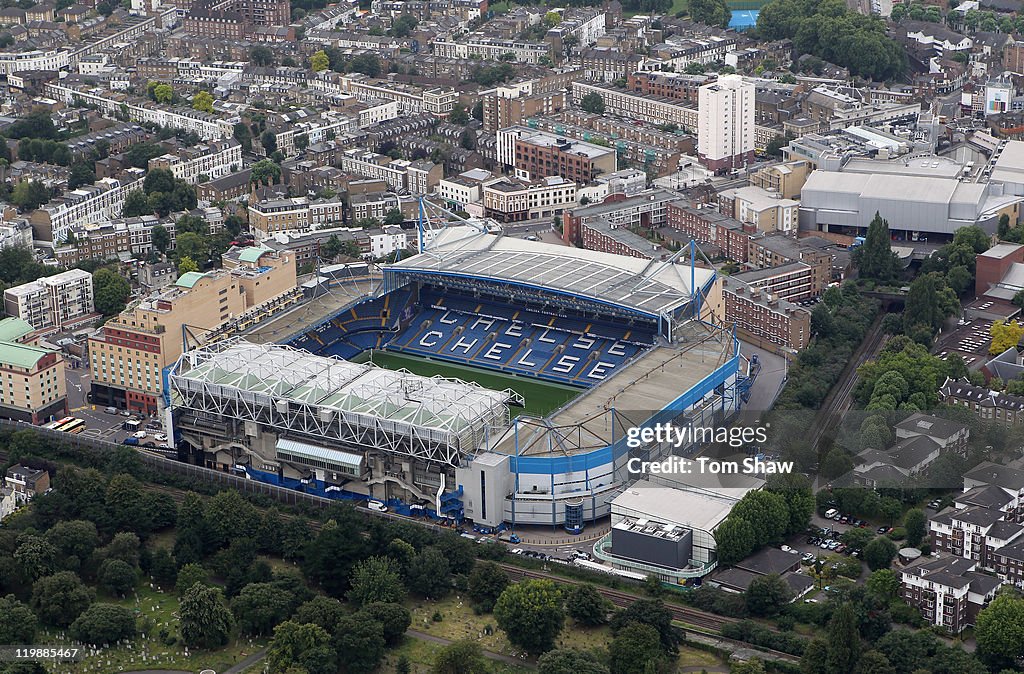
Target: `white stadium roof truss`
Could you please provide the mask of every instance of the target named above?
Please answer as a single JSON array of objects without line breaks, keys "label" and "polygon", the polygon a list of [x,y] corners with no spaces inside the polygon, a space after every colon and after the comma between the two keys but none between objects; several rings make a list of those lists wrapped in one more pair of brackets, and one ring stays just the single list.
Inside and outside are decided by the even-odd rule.
[{"label": "white stadium roof truss", "polygon": [[175,407],[258,423],[285,437],[289,432],[330,440],[362,449],[379,449],[456,466],[492,434],[508,427],[510,420],[508,403],[522,405],[522,397],[510,390],[494,391],[455,379],[417,376],[405,370],[391,371],[368,364],[357,364],[331,357],[317,356],[284,345],[256,345],[237,338],[184,353],[172,370],[170,380]]}]

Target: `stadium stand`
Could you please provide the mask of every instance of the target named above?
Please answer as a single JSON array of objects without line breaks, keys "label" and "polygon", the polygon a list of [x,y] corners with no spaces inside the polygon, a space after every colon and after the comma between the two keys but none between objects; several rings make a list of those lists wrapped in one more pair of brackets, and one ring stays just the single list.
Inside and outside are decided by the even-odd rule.
[{"label": "stadium stand", "polygon": [[535,312],[479,299],[425,291],[421,295],[421,306],[426,307],[411,322],[407,328],[385,345],[386,350],[415,354],[573,385],[589,387],[601,381],[622,365],[654,343],[653,334],[638,329]]},{"label": "stadium stand", "polygon": [[413,291],[410,286],[391,293],[352,305],[330,319],[315,326],[292,341],[290,345],[321,355],[331,355],[349,359],[370,348],[378,348],[396,332],[399,319],[412,298]]}]

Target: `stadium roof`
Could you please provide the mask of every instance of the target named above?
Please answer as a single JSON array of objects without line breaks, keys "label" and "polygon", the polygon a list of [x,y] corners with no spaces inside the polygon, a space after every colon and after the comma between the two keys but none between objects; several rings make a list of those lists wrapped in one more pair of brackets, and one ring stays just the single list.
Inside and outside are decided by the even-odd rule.
[{"label": "stadium roof", "polygon": [[[690,284],[691,267],[684,263],[667,263],[515,238],[481,233],[469,227],[450,227],[436,234],[430,249],[425,252],[389,266],[388,270],[399,270],[477,278],[530,286],[623,307],[655,316],[669,312],[690,301],[693,295]],[[713,276],[713,271],[699,267],[692,269],[695,286],[704,287]]]},{"label": "stadium roof", "polygon": [[313,355],[291,347],[273,344],[258,345],[234,338],[183,354],[172,377],[173,387],[180,395],[209,384],[208,393],[220,399],[233,398],[259,405],[287,402],[316,408],[318,417],[331,417],[331,412],[340,413],[347,422],[358,418],[364,423],[385,420],[395,436],[425,429],[461,435],[503,418],[507,424],[508,410],[505,404],[513,393],[486,389],[476,384],[439,376],[425,377],[412,374],[405,370],[392,371],[369,364],[356,364],[336,358]]}]

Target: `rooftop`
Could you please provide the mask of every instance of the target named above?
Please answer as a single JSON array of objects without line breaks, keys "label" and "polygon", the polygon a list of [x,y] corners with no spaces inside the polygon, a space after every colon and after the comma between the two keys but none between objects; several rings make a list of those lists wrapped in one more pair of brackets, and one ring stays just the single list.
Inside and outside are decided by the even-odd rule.
[{"label": "rooftop", "polygon": [[467,227],[455,227],[439,232],[428,251],[389,266],[390,270],[420,271],[433,274],[473,277],[552,289],[555,293],[579,296],[598,303],[619,306],[652,316],[671,312],[687,304],[695,294],[690,286],[691,273],[697,287],[702,289],[714,276],[714,271],[681,264],[671,264],[490,234],[481,234]]},{"label": "rooftop", "polygon": [[634,483],[612,501],[612,512],[629,516],[638,515],[662,522],[705,531],[712,531],[724,520],[737,500],[703,491],[675,489],[642,480]]}]

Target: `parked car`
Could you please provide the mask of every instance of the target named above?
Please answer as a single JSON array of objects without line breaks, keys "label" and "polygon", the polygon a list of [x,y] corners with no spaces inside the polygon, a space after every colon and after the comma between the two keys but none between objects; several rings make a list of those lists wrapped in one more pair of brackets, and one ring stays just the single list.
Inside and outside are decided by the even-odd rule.
[{"label": "parked car", "polygon": [[105,413],[110,414],[112,414],[116,415],[118,412],[117,408],[112,406],[109,406],[105,408]]},{"label": "parked car", "polygon": [[133,446],[139,445],[139,440],[133,437],[129,437],[124,439],[123,444]]},{"label": "parked car", "polygon": [[158,441],[163,442],[167,440],[167,435],[163,433],[158,433],[153,437]]},{"label": "parked car", "polygon": [[[387,512],[388,510],[387,506],[382,503],[382,502],[374,500],[369,500],[366,507],[377,512]],[[470,536],[467,534],[463,535],[475,539],[475,537]]]},{"label": "parked car", "polygon": [[886,534],[889,530],[889,528],[885,526],[880,526],[876,531],[877,534],[882,535]]},{"label": "parked car", "polygon": [[134,432],[133,437],[137,439],[142,439],[147,437],[147,432],[144,430],[139,430],[139,431]]},{"label": "parked car", "polygon": [[827,510],[824,514],[824,518],[831,520],[838,514],[838,510],[832,509]]}]

